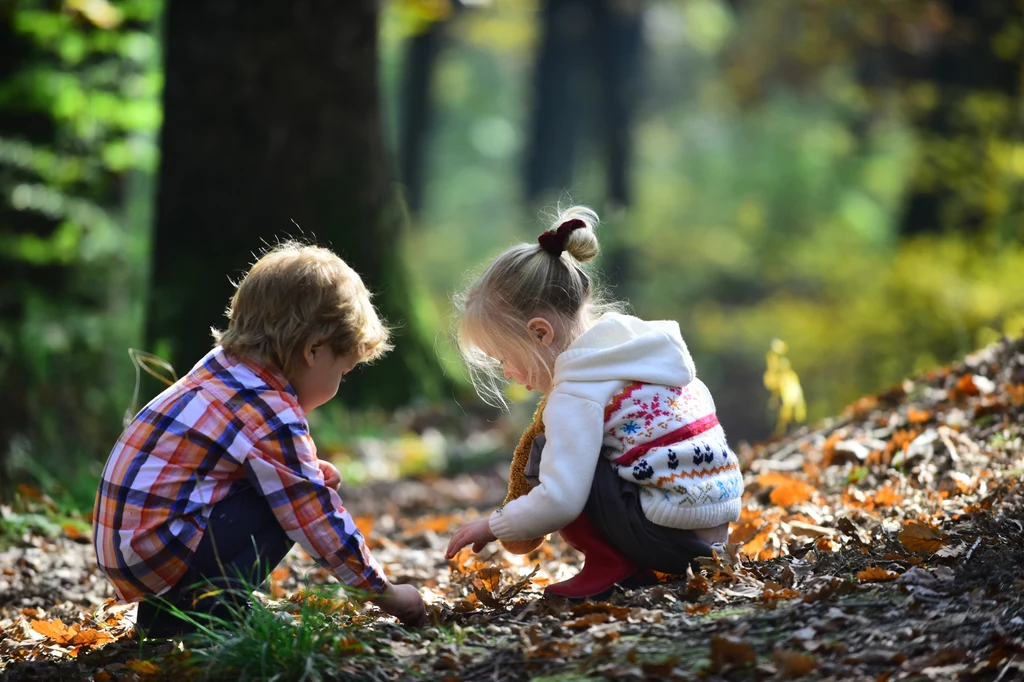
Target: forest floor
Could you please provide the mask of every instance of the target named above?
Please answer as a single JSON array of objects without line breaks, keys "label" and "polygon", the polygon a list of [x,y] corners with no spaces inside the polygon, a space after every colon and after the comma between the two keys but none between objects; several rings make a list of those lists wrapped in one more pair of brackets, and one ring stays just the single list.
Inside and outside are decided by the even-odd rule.
[{"label": "forest floor", "polygon": [[466,550],[450,563],[443,553],[453,528],[499,504],[505,493],[504,466],[445,479],[401,481],[342,491],[392,580],[416,584],[429,603],[432,625],[409,631],[375,609],[324,596],[315,587],[331,580],[297,549],[276,572],[260,599],[275,613],[271,634],[254,627],[232,637],[139,645],[132,636],[133,607],[113,602],[109,586],[96,572],[88,537],[73,526],[50,536],[27,531],[0,553],[0,679],[17,680],[297,679],[566,680],[601,678],[617,680],[1007,680],[1024,678],[1024,413],[1024,340],[990,346],[960,363],[905,382],[883,394],[858,400],[841,416],[770,443],[740,449],[746,483],[744,511],[724,555],[703,561],[699,572],[635,590],[617,590],[605,601],[576,604],[543,595],[543,586],[575,574],[580,556],[555,537],[527,558],[507,554],[494,544],[479,556]]}]

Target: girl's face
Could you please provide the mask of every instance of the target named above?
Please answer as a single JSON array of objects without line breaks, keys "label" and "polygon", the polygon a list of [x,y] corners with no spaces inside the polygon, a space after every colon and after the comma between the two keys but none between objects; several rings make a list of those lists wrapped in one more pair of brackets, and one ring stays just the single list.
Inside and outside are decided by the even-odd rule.
[{"label": "girl's face", "polygon": [[527,326],[528,338],[532,348],[514,344],[495,344],[491,348],[481,348],[487,355],[500,363],[505,378],[525,386],[529,390],[535,390],[545,393],[550,392],[555,355],[553,346],[554,332],[552,325],[544,318],[532,318]]}]

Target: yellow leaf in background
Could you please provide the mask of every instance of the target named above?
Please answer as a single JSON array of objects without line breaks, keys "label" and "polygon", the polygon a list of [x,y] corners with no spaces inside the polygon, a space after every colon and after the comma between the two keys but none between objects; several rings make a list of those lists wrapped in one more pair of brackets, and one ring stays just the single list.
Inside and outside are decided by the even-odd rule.
[{"label": "yellow leaf in background", "polygon": [[783,340],[774,339],[766,356],[766,369],[763,379],[764,385],[772,394],[769,407],[778,409],[778,421],[776,430],[778,434],[784,433],[789,424],[806,421],[806,404],[799,378],[791,366],[790,360],[785,357],[789,347]]},{"label": "yellow leaf in background", "polygon": [[909,521],[898,535],[899,540],[909,551],[933,553],[948,543],[948,537],[935,528],[916,521]]},{"label": "yellow leaf in background", "polygon": [[864,582],[877,582],[894,580],[899,577],[899,574],[879,567],[872,566],[865,569],[856,574],[857,579]]}]

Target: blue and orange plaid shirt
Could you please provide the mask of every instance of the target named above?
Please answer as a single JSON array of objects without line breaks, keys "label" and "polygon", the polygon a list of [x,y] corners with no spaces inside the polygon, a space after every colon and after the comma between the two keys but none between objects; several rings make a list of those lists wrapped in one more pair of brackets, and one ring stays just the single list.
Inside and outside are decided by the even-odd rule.
[{"label": "blue and orange plaid shirt", "polygon": [[324,485],[308,424],[293,390],[279,373],[227,354],[218,346],[180,380],[163,392],[137,414],[111,451],[101,479],[94,511],[94,543],[99,565],[123,599],[131,601],[168,591],[186,574],[191,557],[201,541],[213,505],[250,485],[265,496],[286,534],[344,584],[379,594],[388,583],[337,493]]}]

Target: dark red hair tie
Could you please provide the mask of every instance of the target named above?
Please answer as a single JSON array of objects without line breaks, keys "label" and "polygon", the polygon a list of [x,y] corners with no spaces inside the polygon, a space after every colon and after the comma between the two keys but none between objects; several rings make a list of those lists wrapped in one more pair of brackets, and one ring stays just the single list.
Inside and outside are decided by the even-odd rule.
[{"label": "dark red hair tie", "polygon": [[587,224],[582,220],[577,218],[568,220],[559,225],[555,230],[550,230],[543,233],[538,237],[538,242],[544,250],[557,257],[561,255],[565,249],[566,242],[570,234],[573,230],[587,227]]}]

